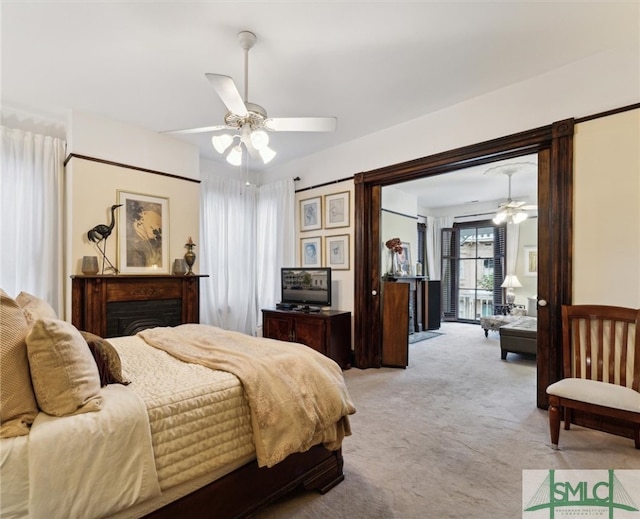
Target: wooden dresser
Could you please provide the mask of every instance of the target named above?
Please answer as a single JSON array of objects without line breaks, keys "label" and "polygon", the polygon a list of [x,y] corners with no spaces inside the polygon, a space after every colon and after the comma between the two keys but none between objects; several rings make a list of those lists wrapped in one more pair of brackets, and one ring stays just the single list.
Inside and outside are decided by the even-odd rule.
[{"label": "wooden dresser", "polygon": [[351,313],[346,311],[331,310],[318,312],[307,312],[272,309],[263,309],[263,336],[269,338],[292,342],[298,342],[306,345],[334,360],[343,369],[349,368],[351,363]]},{"label": "wooden dresser", "polygon": [[72,323],[76,328],[104,337],[132,335],[143,329],[155,326],[173,326],[186,323],[199,323],[199,279],[204,275],[98,275],[92,276],[78,275],[72,276]]}]

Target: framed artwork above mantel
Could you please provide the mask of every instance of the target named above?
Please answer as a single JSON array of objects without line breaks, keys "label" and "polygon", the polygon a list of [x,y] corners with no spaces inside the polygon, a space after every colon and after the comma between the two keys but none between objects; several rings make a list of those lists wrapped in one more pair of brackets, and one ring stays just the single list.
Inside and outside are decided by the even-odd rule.
[{"label": "framed artwork above mantel", "polygon": [[118,214],[118,255],[118,271],[123,274],[170,274],[169,245],[169,198],[118,190],[118,203],[123,205]]}]

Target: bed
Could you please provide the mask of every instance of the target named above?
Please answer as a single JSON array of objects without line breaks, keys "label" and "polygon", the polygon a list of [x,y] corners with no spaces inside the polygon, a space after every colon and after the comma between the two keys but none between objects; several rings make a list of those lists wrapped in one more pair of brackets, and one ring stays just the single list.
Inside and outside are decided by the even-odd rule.
[{"label": "bed", "polygon": [[[341,442],[350,432],[348,416],[355,412],[339,368],[333,361],[302,345],[248,336],[202,325],[184,325],[172,328],[146,330],[134,336],[105,339],[86,334],[57,319],[48,305],[34,296],[11,298],[0,290],[2,301],[2,418],[0,446],[1,492],[1,517],[113,517],[166,517],[187,516],[244,517],[299,486],[325,492],[343,480]],[[60,387],[75,377],[91,386],[69,391]],[[28,387],[34,394],[30,407],[16,411],[17,402],[28,402]],[[27,383],[15,384],[17,373],[25,370],[29,371]],[[220,342],[215,358],[208,352]],[[55,381],[58,372],[64,372],[63,382]]]}]

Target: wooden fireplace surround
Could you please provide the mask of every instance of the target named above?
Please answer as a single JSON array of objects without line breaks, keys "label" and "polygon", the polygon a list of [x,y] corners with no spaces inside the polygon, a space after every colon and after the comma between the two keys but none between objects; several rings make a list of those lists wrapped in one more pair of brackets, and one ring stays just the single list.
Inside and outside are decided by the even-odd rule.
[{"label": "wooden fireplace surround", "polygon": [[107,308],[109,302],[141,301],[180,300],[181,304],[181,323],[199,323],[199,278],[208,276],[200,275],[185,275],[181,276],[171,275],[73,275],[72,280],[72,324],[78,329],[93,333],[102,337],[107,337]]}]

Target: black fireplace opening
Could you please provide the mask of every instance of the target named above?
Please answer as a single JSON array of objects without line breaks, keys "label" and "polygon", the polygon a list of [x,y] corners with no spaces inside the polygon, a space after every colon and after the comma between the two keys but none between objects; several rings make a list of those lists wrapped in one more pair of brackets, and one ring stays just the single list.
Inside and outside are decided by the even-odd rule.
[{"label": "black fireplace opening", "polygon": [[182,324],[182,301],[179,299],[140,301],[107,302],[107,329],[106,337],[112,337],[133,335],[145,329],[156,327],[176,326]]}]

